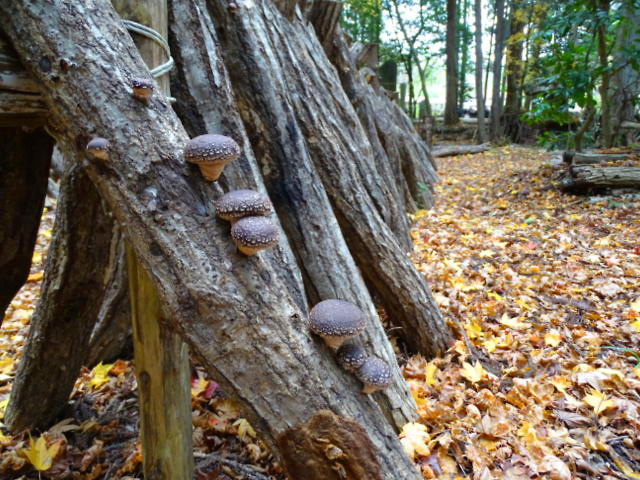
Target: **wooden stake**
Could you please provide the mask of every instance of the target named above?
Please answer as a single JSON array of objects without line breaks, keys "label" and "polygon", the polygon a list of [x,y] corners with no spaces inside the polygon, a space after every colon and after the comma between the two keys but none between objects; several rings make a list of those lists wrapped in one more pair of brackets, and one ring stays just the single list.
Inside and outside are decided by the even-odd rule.
[{"label": "wooden stake", "polygon": [[[138,382],[140,417],[140,433],[142,446],[144,478],[156,480],[191,480],[193,475],[192,428],[189,359],[187,346],[176,333],[163,325],[159,298],[148,275],[135,256],[132,246],[127,244],[127,257],[133,330],[134,360]],[[167,39],[168,31],[168,14],[166,0],[115,0],[113,5],[122,17],[142,24],[154,29]],[[145,37],[134,35],[134,40],[144,60],[150,68],[166,60],[160,46]],[[156,80],[161,94],[169,94],[169,79],[166,75]]]}]

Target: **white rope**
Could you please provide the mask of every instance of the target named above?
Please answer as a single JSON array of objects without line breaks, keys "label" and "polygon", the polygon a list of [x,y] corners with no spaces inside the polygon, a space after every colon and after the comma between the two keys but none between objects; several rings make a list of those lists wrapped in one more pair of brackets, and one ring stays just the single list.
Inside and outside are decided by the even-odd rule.
[{"label": "white rope", "polygon": [[130,20],[122,20],[128,30],[144,36],[154,41],[160,45],[166,53],[168,60],[164,63],[151,69],[150,72],[155,79],[169,72],[173,67],[174,61],[171,55],[170,49],[168,44],[162,36],[156,31],[146,26]]}]

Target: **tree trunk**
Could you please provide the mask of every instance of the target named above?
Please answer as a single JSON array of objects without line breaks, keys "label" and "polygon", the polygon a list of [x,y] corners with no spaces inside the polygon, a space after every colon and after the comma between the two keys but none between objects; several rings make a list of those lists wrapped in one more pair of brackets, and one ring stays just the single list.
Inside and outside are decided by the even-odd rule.
[{"label": "tree trunk", "polygon": [[[186,339],[203,364],[228,393],[242,399],[246,415],[268,444],[275,446],[285,431],[322,431],[306,420],[329,408],[340,419],[351,418],[362,426],[365,440],[352,443],[337,462],[344,466],[367,458],[368,471],[353,478],[419,479],[377,404],[357,392],[356,381],[338,369],[326,347],[309,333],[301,311],[281,278],[271,266],[271,253],[249,258],[238,256],[228,238],[228,226],[212,220],[211,202],[222,193],[217,185],[205,185],[195,167],[184,164],[180,151],[188,138],[162,95],[157,95],[147,107],[130,98],[130,77],[146,69],[107,1],[65,2],[15,2],[0,5],[0,20],[32,74],[41,82],[52,120],[50,127],[65,151],[81,153],[89,137],[99,134],[111,142],[108,162],[87,162],[86,171],[124,228],[138,256],[159,292],[165,314]],[[239,97],[240,111],[248,117],[255,113],[254,124],[266,122],[284,137],[281,143],[267,136],[263,170],[286,153],[270,151],[293,140],[305,142],[299,152],[306,156],[312,151],[314,166],[325,168],[319,173],[339,218],[347,227],[365,226],[357,232],[359,242],[367,244],[373,226],[380,236],[370,253],[381,253],[381,245],[387,245],[386,258],[371,254],[367,260],[389,270],[391,258],[419,289],[428,292],[408,261],[403,263],[394,239],[362,185],[356,170],[345,161],[361,154],[335,133],[346,135],[343,124],[328,126],[338,108],[349,111],[333,69],[328,67],[319,43],[303,23],[294,18],[290,25],[269,3],[241,4],[234,14],[221,5],[213,4],[220,30],[231,36],[238,35],[228,27],[242,27],[242,38],[234,40],[241,46],[248,33],[254,33],[244,44],[246,51],[229,60],[237,68],[248,68],[246,81],[266,88],[264,69],[280,55],[290,60],[286,73],[279,68],[270,73],[281,80],[273,85],[283,97],[251,96],[253,104]],[[158,208],[151,208],[142,193],[148,188],[155,188]],[[299,67],[305,66],[314,83],[301,85]],[[449,336],[436,329],[430,341],[446,344]],[[362,130],[354,111],[351,128],[361,135]],[[223,77],[208,77],[213,85],[225,84]],[[332,110],[320,101],[333,96]],[[322,462],[327,461],[312,451],[309,458]],[[289,248],[283,237],[277,250]],[[287,459],[287,443],[282,441],[283,455]],[[331,143],[325,135],[311,135],[330,131]],[[367,217],[369,225],[358,222]]]},{"label": "tree trunk", "polygon": [[493,70],[492,89],[492,100],[490,112],[490,138],[494,141],[498,139],[502,134],[500,126],[501,122],[502,103],[501,98],[502,67],[504,44],[505,21],[504,10],[504,0],[495,0],[496,18],[495,47]]},{"label": "tree trunk", "polygon": [[524,40],[521,38],[525,25],[525,21],[518,12],[522,5],[522,0],[512,0],[512,7],[510,35],[510,41],[507,48],[506,81],[507,83],[504,116],[504,122],[505,134],[515,142],[519,142],[519,132],[520,98],[522,87],[523,75],[523,66],[522,61]]},{"label": "tree trunk", "polygon": [[5,312],[11,301],[28,278],[39,225],[48,185],[48,177],[53,141],[43,129],[25,130],[19,127],[0,128],[0,216],[2,228],[0,228],[0,319],[0,326]]},{"label": "tree trunk", "polygon": [[445,125],[454,125],[458,122],[457,103],[457,73],[456,69],[457,59],[456,37],[457,21],[456,8],[457,0],[447,0],[447,20],[446,43],[446,98],[444,118]]},{"label": "tree trunk", "polygon": [[112,218],[106,213],[96,190],[77,161],[67,163],[62,179],[52,240],[50,244],[41,296],[32,319],[24,354],[19,364],[5,417],[5,421],[12,431],[19,431],[37,426],[48,426],[65,405],[85,358],[90,336],[98,315],[104,290],[110,277],[109,267],[117,263],[113,256],[118,253],[110,248],[115,226]]},{"label": "tree trunk", "polygon": [[607,17],[609,10],[609,0],[599,0],[595,9],[598,15],[597,38],[597,47],[600,66],[602,70],[599,90],[601,101],[601,125],[600,142],[604,148],[608,148],[612,147],[613,135],[611,124],[610,101],[609,97],[610,93],[610,77],[607,42],[607,26],[605,20],[601,16]]},{"label": "tree trunk", "polygon": [[435,158],[439,158],[453,156],[480,153],[489,150],[489,144],[484,144],[482,145],[443,145],[434,147],[432,154]]},{"label": "tree trunk", "polygon": [[[244,121],[253,133],[252,143],[265,172],[275,172],[274,166],[287,165],[294,159],[300,166],[308,161],[313,164],[312,177],[323,184],[351,252],[368,283],[378,296],[393,322],[401,327],[400,335],[411,349],[431,356],[444,349],[450,338],[431,296],[422,279],[401,248],[377,211],[383,204],[371,193],[379,180],[369,140],[345,92],[335,87],[340,83],[331,64],[327,61],[321,46],[302,21],[294,19],[290,23],[273,14],[270,2],[259,2],[256,8],[243,11],[243,15],[232,15],[216,2],[210,2],[218,21],[222,50]],[[299,97],[289,92],[312,91],[313,95],[301,102]],[[286,121],[274,122],[273,115]],[[393,203],[393,197],[386,197],[387,204]],[[269,175],[264,175],[269,187]]]},{"label": "tree trunk", "polygon": [[458,64],[457,72],[459,72],[458,79],[457,93],[458,97],[457,102],[458,109],[463,109],[467,93],[467,85],[466,81],[467,73],[467,69],[469,65],[469,54],[468,49],[470,45],[469,37],[468,8],[469,7],[468,0],[462,0],[462,8],[458,12],[458,32],[457,51],[456,56]]},{"label": "tree trunk", "polygon": [[475,0],[474,4],[475,8],[475,37],[476,63],[475,67],[476,97],[476,101],[478,116],[478,143],[482,144],[486,141],[485,124],[485,108],[482,83],[483,79],[483,74],[482,70],[483,66],[482,43],[482,9],[481,0]]},{"label": "tree trunk", "polygon": [[626,145],[634,142],[633,132],[620,130],[624,121],[635,121],[635,100],[640,94],[640,74],[629,63],[628,49],[640,51],[640,32],[637,27],[640,22],[640,7],[636,7],[633,2],[623,2],[624,16],[622,25],[617,29],[613,62],[616,66],[621,65],[620,69],[615,72],[612,79],[612,89],[609,95],[610,106],[611,130],[615,132],[612,144]]}]

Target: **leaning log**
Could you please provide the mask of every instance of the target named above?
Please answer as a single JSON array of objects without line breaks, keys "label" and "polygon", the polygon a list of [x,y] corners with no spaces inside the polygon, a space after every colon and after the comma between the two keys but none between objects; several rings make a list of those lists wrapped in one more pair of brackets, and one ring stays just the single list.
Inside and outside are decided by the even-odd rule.
[{"label": "leaning log", "polygon": [[[321,183],[316,178],[313,167],[304,157],[293,155],[275,164],[264,175],[272,201],[296,256],[294,262],[271,261],[275,269],[278,264],[303,265],[304,291],[311,305],[328,298],[340,298],[356,304],[367,314],[368,326],[358,339],[369,352],[382,358],[394,367],[394,380],[391,388],[379,393],[376,398],[386,416],[398,427],[414,416],[413,405],[397,365],[395,355],[387,339],[362,276],[351,255]],[[210,16],[202,1],[187,2],[172,0],[169,4],[172,21],[170,33],[170,42],[177,67],[172,79],[172,90],[177,99],[175,109],[192,137],[208,130],[233,134],[243,147],[244,158],[227,166],[219,183],[226,189],[247,188],[264,191],[263,178],[254,166],[257,165],[247,133],[240,117],[228,74],[223,62],[219,42]]]},{"label": "leaning log", "polygon": [[482,153],[489,150],[490,146],[489,144],[483,144],[481,145],[438,145],[433,147],[432,152],[433,157],[438,158],[461,155]]},{"label": "leaning log", "polygon": [[[336,87],[340,82],[320,43],[303,19],[297,17],[290,21],[284,18],[270,1],[259,1],[238,7],[237,13],[229,13],[224,2],[211,1],[225,60],[240,107],[240,113],[252,136],[252,143],[269,186],[268,175],[279,165],[287,165],[291,162],[314,166],[311,175],[324,186],[348,246],[367,282],[389,314],[391,321],[402,328],[399,333],[411,349],[432,356],[446,349],[451,338],[425,283],[400,246],[394,234],[384,219],[394,199],[382,193],[389,188],[376,176],[371,145],[357,114],[344,91]],[[298,203],[305,200],[299,191],[291,191],[292,199]]]},{"label": "leaning log", "polygon": [[[360,424],[372,444],[355,444],[358,453],[373,462],[376,475],[383,479],[416,479],[420,478],[376,404],[358,392],[352,379],[336,367],[329,352],[307,332],[304,312],[299,310],[280,279],[261,256],[248,258],[237,255],[222,226],[212,219],[211,203],[217,190],[204,183],[196,169],[182,162],[181,151],[188,138],[164,97],[159,96],[145,107],[128,96],[130,78],[146,68],[108,1],[22,1],[0,4],[0,21],[31,73],[43,86],[43,95],[54,121],[50,127],[65,152],[80,154],[89,137],[98,134],[110,140],[110,157],[106,163],[89,162],[86,171],[126,232],[136,253],[161,296],[163,311],[201,359],[204,366],[228,393],[242,399],[245,414],[269,445],[275,446],[280,433],[305,424],[311,414],[328,409],[338,416],[352,419]],[[158,207],[152,212],[142,194],[146,188],[156,188]],[[74,68],[61,70],[59,59],[73,59]],[[284,240],[278,248],[289,248]],[[49,59],[44,69],[42,59]]]},{"label": "leaning log", "polygon": [[53,142],[52,138],[41,128],[29,131],[18,127],[0,128],[0,226],[0,286],[0,326],[4,317],[4,314],[12,299],[28,278],[39,225],[48,185],[48,175]]},{"label": "leaning log", "polygon": [[81,367],[84,363],[91,333],[94,327],[102,301],[103,292],[110,277],[109,266],[115,264],[111,257],[116,253],[110,249],[115,220],[105,213],[100,196],[77,161],[68,162],[62,178],[52,240],[49,248],[41,297],[32,318],[23,356],[17,371],[5,418],[6,424],[14,431],[49,425],[60,411],[65,406]]}]

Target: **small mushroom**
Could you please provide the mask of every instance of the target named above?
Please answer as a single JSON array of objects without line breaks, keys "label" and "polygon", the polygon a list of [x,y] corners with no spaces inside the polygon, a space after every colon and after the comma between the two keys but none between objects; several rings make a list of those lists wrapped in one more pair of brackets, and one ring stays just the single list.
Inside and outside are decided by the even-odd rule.
[{"label": "small mushroom", "polygon": [[349,344],[344,344],[338,349],[336,353],[338,364],[346,371],[352,372],[358,369],[365,361],[367,357],[363,348],[359,345],[348,343]]},{"label": "small mushroom", "polygon": [[145,78],[133,78],[131,81],[133,92],[133,97],[140,102],[147,103],[151,97],[155,88],[153,82]]},{"label": "small mushroom", "polygon": [[217,215],[222,219],[234,223],[240,218],[250,216],[264,216],[271,212],[272,206],[268,197],[262,193],[251,190],[235,190],[227,193],[217,200],[215,206]]},{"label": "small mushroom", "polygon": [[343,342],[348,338],[356,335],[362,331],[365,327],[365,316],[359,308],[352,304],[346,301],[335,299],[329,299],[316,304],[312,309],[310,313],[310,328],[312,332],[322,337],[327,345],[334,350],[340,347]]},{"label": "small mushroom", "polygon": [[278,243],[279,232],[275,223],[268,218],[260,216],[253,216],[239,219],[231,228],[231,236],[240,251],[247,256],[255,255],[258,251],[271,248]]},{"label": "small mushroom", "polygon": [[374,356],[369,356],[364,362],[356,371],[356,376],[364,385],[361,393],[369,394],[387,387],[391,382],[391,371],[388,365],[381,359]]},{"label": "small mushroom", "polygon": [[86,147],[86,150],[89,155],[95,159],[103,160],[104,161],[108,160],[109,152],[109,143],[107,139],[96,137],[89,141]]},{"label": "small mushroom", "polygon": [[185,148],[184,155],[186,161],[198,165],[203,176],[208,181],[214,181],[219,178],[226,164],[236,159],[240,154],[240,147],[232,138],[221,135],[215,134],[206,134],[191,139]]}]

